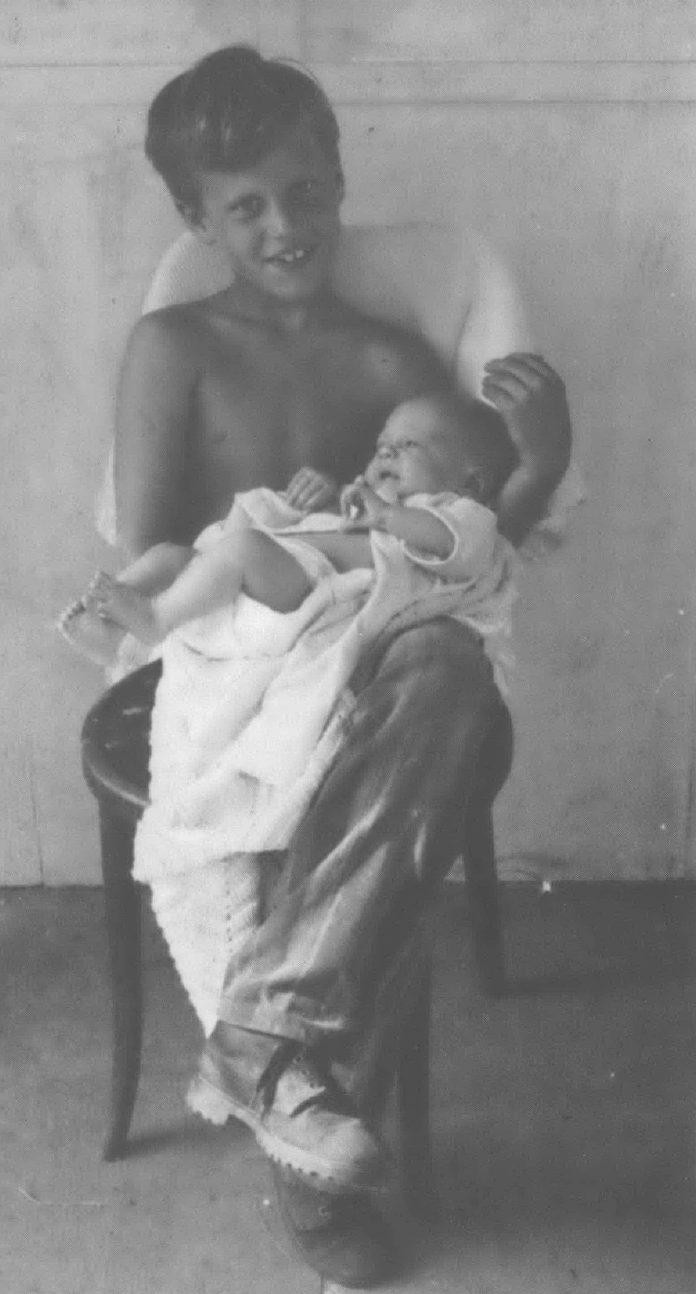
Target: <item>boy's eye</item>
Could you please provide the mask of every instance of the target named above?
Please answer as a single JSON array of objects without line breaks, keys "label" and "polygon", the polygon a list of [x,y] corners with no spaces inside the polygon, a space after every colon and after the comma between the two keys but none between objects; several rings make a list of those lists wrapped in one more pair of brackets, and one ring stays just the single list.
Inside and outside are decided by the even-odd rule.
[{"label": "boy's eye", "polygon": [[292,197],[296,202],[311,203],[318,202],[323,200],[323,192],[322,187],[319,181],[313,178],[301,181],[294,185],[292,189]]},{"label": "boy's eye", "polygon": [[251,197],[242,199],[235,203],[230,209],[230,213],[235,219],[246,220],[250,220],[256,218],[260,215],[263,208],[263,200],[259,197]]}]

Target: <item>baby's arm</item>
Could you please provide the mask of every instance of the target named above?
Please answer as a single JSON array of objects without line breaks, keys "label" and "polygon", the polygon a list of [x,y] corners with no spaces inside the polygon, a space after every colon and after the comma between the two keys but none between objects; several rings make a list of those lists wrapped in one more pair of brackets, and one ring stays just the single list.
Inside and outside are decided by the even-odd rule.
[{"label": "baby's arm", "polygon": [[450,527],[429,509],[392,504],[381,498],[367,483],[363,477],[359,477],[354,484],[343,491],[342,504],[344,510],[357,509],[357,516],[353,523],[356,527],[367,526],[390,534],[403,542],[408,549],[415,550],[427,557],[443,560],[452,554],[455,541]]},{"label": "baby's arm", "polygon": [[388,503],[373,491],[361,477],[352,485],[345,488],[342,494],[342,506],[344,511],[359,509],[355,518],[346,515],[345,530],[320,534],[302,533],[303,540],[322,551],[338,571],[374,567],[374,559],[369,530],[381,530],[402,541],[407,549],[420,553],[425,559],[444,560],[451,556],[456,544],[456,538],[448,525],[429,510]]}]

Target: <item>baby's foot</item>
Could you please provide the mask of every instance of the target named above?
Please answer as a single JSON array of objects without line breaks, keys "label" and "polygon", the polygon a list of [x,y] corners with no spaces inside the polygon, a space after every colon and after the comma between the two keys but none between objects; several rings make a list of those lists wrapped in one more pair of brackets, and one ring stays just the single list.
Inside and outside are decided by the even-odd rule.
[{"label": "baby's foot", "polygon": [[151,599],[125,584],[100,571],[93,581],[89,589],[88,600],[96,607],[98,614],[114,621],[124,629],[129,631],[146,644],[155,644],[162,636],[152,606]]},{"label": "baby's foot", "polygon": [[106,572],[99,570],[95,574],[90,583],[86,594],[83,600],[88,610],[92,610],[97,613],[106,613],[106,606],[118,581]]},{"label": "baby's foot", "polygon": [[124,636],[124,629],[112,620],[101,617],[87,605],[87,598],[72,603],[61,615],[56,625],[57,629],[66,640],[77,652],[93,662],[105,668],[110,668],[117,662],[119,646]]}]

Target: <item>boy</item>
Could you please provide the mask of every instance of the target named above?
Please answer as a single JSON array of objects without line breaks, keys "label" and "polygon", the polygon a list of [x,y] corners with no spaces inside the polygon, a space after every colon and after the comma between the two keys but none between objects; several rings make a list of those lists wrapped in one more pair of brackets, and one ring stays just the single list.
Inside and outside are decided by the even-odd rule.
[{"label": "boy", "polygon": [[[289,502],[308,509],[325,505],[340,484],[355,478],[390,410],[402,400],[448,384],[439,361],[419,338],[368,318],[338,300],[327,279],[339,232],[339,211],[344,189],[335,119],[320,89],[297,69],[265,62],[251,50],[235,48],[214,54],[164,88],[151,108],[146,152],[169,186],[182,216],[203,241],[214,243],[227,254],[236,279],[230,288],[206,300],[145,315],[133,330],[122,375],[117,415],[116,494],[120,539],[134,556],[162,540],[190,541],[207,523],[228,513],[234,490],[263,484],[281,490],[292,477]],[[519,429],[507,410],[543,386],[550,371],[541,360],[492,365],[483,393],[500,402],[521,461],[498,507],[500,529],[513,543],[536,520],[567,463],[567,446],[519,445]]]},{"label": "boy", "polygon": [[[336,244],[343,187],[336,120],[322,92],[305,73],[237,47],[214,54],[165,86],[151,106],[146,149],[190,228],[225,252],[235,279],[230,288],[202,302],[161,311],[140,319],[132,334],[122,374],[117,420],[115,484],[119,537],[132,558],[160,542],[189,543],[202,528],[228,514],[235,492],[291,482],[289,501],[300,508],[323,508],[335,498],[338,483],[353,480],[388,415],[402,401],[443,386],[442,367],[419,339],[367,319],[341,302],[330,289],[328,271]],[[383,1023],[369,1018],[379,987],[392,980],[402,1012],[411,1000],[396,968],[406,963],[423,905],[460,847],[457,832],[482,745],[501,708],[491,673],[476,639],[463,627],[445,620],[403,633],[387,644],[369,679],[363,678],[340,753],[294,839],[274,897],[273,910],[229,968],[218,1025],[202,1060],[204,1079],[279,1157],[310,1150],[317,1166],[315,1184],[360,1183],[378,1151],[368,1129],[322,1069],[318,1048],[331,1061],[349,1037],[358,1057],[373,1023],[377,1031],[376,1059],[383,1065],[392,1041]],[[570,432],[563,385],[538,356],[514,355],[488,363],[482,393],[499,407],[520,458],[498,501],[498,528],[518,544],[536,521],[567,466]],[[321,1188],[308,1198],[292,1178],[281,1183],[281,1207],[295,1242],[315,1269],[344,1283],[373,1284],[389,1263],[390,1248],[383,1224],[365,1195],[335,1205]],[[399,938],[385,938],[385,913],[400,912]]]}]

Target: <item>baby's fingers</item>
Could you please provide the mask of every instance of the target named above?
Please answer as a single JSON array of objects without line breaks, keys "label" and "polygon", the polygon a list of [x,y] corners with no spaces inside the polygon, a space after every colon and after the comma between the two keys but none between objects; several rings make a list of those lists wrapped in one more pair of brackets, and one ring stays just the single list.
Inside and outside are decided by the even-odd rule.
[{"label": "baby's fingers", "polygon": [[292,479],[289,484],[285,493],[287,502],[293,506],[299,506],[299,501],[310,479],[309,475],[305,469],[301,469]]},{"label": "baby's fingers", "polygon": [[300,497],[300,501],[297,506],[301,509],[307,511],[315,511],[323,505],[328,504],[333,497],[333,491],[323,481],[321,484],[306,488]]},{"label": "baby's fingers", "polygon": [[362,511],[363,505],[363,498],[364,478],[359,476],[356,480],[342,489],[340,497],[340,504],[342,513],[347,516],[355,512],[356,509]]}]

